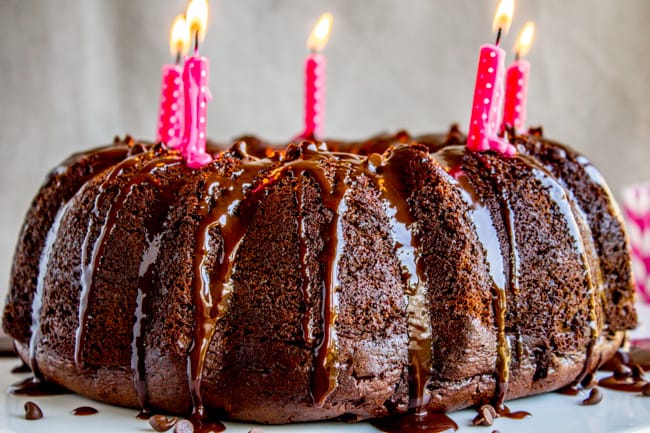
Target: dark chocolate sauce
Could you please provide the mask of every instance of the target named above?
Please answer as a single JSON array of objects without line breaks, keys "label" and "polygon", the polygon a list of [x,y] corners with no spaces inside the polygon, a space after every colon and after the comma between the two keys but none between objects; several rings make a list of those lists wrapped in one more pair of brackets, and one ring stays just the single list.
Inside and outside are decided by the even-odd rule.
[{"label": "dark chocolate sauce", "polygon": [[71,413],[76,416],[86,416],[93,415],[98,413],[98,410],[92,407],[86,406],[81,406],[83,407],[79,407],[72,410]]},{"label": "dark chocolate sauce", "polygon": [[581,392],[581,388],[578,386],[574,385],[570,385],[557,390],[556,392],[560,394],[572,396],[577,396]]},{"label": "dark chocolate sauce", "polygon": [[522,419],[526,417],[531,415],[529,412],[525,411],[515,411],[513,412],[505,405],[500,408],[497,408],[497,412],[500,417],[503,417],[513,419]]},{"label": "dark chocolate sauce", "polygon": [[[150,208],[150,214],[145,224],[147,247],[141,259],[138,275],[135,316],[136,320],[133,326],[133,335],[131,345],[131,366],[134,376],[134,383],[140,407],[146,408],[148,404],[148,396],[146,382],[145,352],[146,348],[144,340],[146,323],[146,319],[152,317],[151,305],[149,295],[155,291],[154,275],[155,267],[151,265],[156,262],[160,250],[164,223],[171,207],[177,200],[177,191],[186,183],[182,180],[191,176],[187,175],[180,176],[181,180],[174,184],[160,185],[153,176],[161,161],[166,162],[161,158],[146,165],[129,183],[127,187],[143,182],[148,182],[159,186],[156,204]],[[172,164],[166,164],[165,168],[178,165],[176,160],[172,159]],[[154,169],[150,170],[146,167],[153,165]]]},{"label": "dark chocolate sauce", "polygon": [[42,381],[32,377],[30,377],[9,387],[8,392],[13,395],[30,396],[49,396],[67,394],[71,393],[68,390],[52,383]]},{"label": "dark chocolate sauce", "polygon": [[[188,356],[190,393],[192,398],[195,419],[201,419],[204,415],[203,401],[200,390],[205,357],[216,328],[216,324],[223,316],[233,289],[232,275],[234,260],[258,201],[252,204],[246,200],[252,194],[260,194],[252,189],[255,181],[263,170],[271,166],[271,161],[245,158],[230,173],[223,173],[216,164],[205,167],[206,181],[200,212],[203,216],[197,232],[197,239],[194,257],[194,323],[195,323],[192,347]],[[210,250],[213,229],[221,233],[222,249],[218,258],[218,264],[211,263],[212,258],[207,254]],[[219,158],[227,157],[226,153]]]},{"label": "dark chocolate sauce", "polygon": [[[297,219],[298,227],[299,249],[301,280],[301,292],[305,303],[309,298],[309,287],[311,279],[311,271],[308,265],[307,258],[307,253],[306,236],[304,222],[304,187],[301,183],[296,189]],[[301,319],[301,325],[303,342],[308,346],[311,341],[314,324],[309,314],[304,314]]]},{"label": "dark chocolate sauce", "polygon": [[40,325],[41,320],[40,318],[46,273],[49,267],[49,261],[52,255],[52,251],[58,230],[62,219],[71,204],[71,199],[58,210],[51,226],[47,233],[44,246],[39,261],[39,266],[36,287],[31,306],[31,320],[29,348],[30,367],[34,374],[35,378],[43,380],[36,358],[37,348],[41,336]]},{"label": "dark chocolate sauce", "polygon": [[[587,295],[589,299],[589,327],[590,339],[588,343],[585,361],[580,374],[574,379],[573,386],[578,386],[586,376],[593,373],[599,367],[594,365],[595,347],[600,335],[599,328],[600,321],[597,314],[596,287],[602,287],[600,272],[594,273],[591,268],[584,243],[582,233],[592,233],[587,226],[581,231],[578,221],[574,215],[579,211],[573,208],[571,203],[568,199],[569,192],[553,179],[552,175],[532,159],[522,156],[522,160],[526,160],[533,169],[532,173],[535,178],[548,193],[549,197],[563,216],[570,234],[573,240],[575,249],[580,255],[583,263],[588,290]],[[594,279],[600,280],[595,282]]]},{"label": "dark chocolate sauce", "polygon": [[614,375],[607,377],[599,380],[598,384],[602,387],[619,391],[631,392],[638,393],[642,391],[642,389],[648,382],[641,377],[640,378],[628,377],[618,378]]},{"label": "dark chocolate sauce", "polygon": [[[106,199],[105,193],[111,181],[141,164],[141,168],[136,168],[128,181],[121,187],[107,211],[103,224],[99,229],[99,234],[89,255],[89,245],[92,229],[88,229],[82,245],[81,286],[78,327],[75,336],[75,362],[78,367],[82,366],[83,347],[87,325],[88,313],[88,307],[92,299],[93,276],[103,257],[103,253],[107,239],[118,221],[118,215],[135,186],[144,183],[157,184],[155,173],[163,167],[167,168],[182,163],[181,154],[160,152],[157,148],[146,154],[140,154],[128,158],[116,165],[99,187],[93,209],[93,214],[97,215]],[[131,367],[134,373],[134,384],[141,407],[146,407],[147,401],[144,361],[144,345],[142,341],[142,326],[144,298],[149,287],[145,283],[150,280],[145,278],[147,273],[146,269],[139,274],[136,315],[136,321],[133,328],[132,355]],[[158,195],[162,201],[167,198],[164,209],[169,205],[170,194],[161,189]],[[155,215],[151,218],[156,226],[161,225],[165,215]],[[156,258],[143,257],[143,263],[146,264]],[[147,233],[151,236],[155,236],[147,225]]]},{"label": "dark chocolate sauce", "polygon": [[[45,243],[38,264],[38,274],[36,280],[36,288],[31,306],[31,314],[32,322],[30,328],[29,352],[30,366],[36,378],[43,378],[36,360],[36,350],[40,338],[41,310],[45,278],[54,243],[61,221],[71,202],[70,199],[59,208],[45,239]],[[115,137],[117,141],[113,146],[105,147],[73,155],[51,172],[57,176],[67,172],[77,165],[81,160],[89,160],[91,169],[84,173],[81,180],[85,182],[95,174],[108,167],[121,161],[126,157],[129,148],[120,141],[119,137]]]},{"label": "dark chocolate sauce", "polygon": [[409,406],[419,412],[429,403],[430,397],[427,387],[431,377],[432,361],[432,334],[430,312],[427,297],[427,280],[423,264],[418,255],[419,240],[412,232],[413,221],[407,202],[408,192],[403,178],[408,171],[408,165],[414,155],[409,145],[395,145],[385,159],[377,154],[370,155],[365,166],[365,174],[371,178],[382,194],[386,214],[388,218],[396,254],[400,264],[403,282],[408,300],[407,304],[410,372],[410,399]]},{"label": "dark chocolate sauce", "polygon": [[[103,254],[103,240],[107,233],[107,224],[104,224],[100,229],[99,235],[90,251],[90,241],[92,233],[94,232],[91,220],[91,225],[88,229],[84,238],[81,249],[80,284],[81,288],[79,301],[78,318],[78,325],[75,334],[74,360],[77,367],[82,369],[83,365],[82,355],[85,339],[89,300],[91,293],[95,268]],[[130,157],[115,165],[99,188],[95,198],[92,214],[97,215],[106,198],[104,193],[107,189],[110,182],[120,175],[136,166],[141,162],[143,154]]]},{"label": "dark chocolate sauce", "polygon": [[142,420],[149,420],[154,414],[146,409],[142,409],[136,416],[136,418]]},{"label": "dark chocolate sauce", "polygon": [[[206,420],[204,416],[198,414],[196,411],[189,419],[194,429],[194,433],[216,433],[225,431],[226,427],[221,423],[217,421],[210,421]],[[178,426],[181,422],[179,420]]]},{"label": "dark chocolate sauce", "polygon": [[[520,262],[515,232],[515,219],[513,211],[510,205],[510,200],[508,191],[502,183],[502,179],[494,170],[487,159],[480,155],[473,154],[479,162],[491,184],[495,198],[497,199],[509,246],[509,256],[507,262],[507,287],[504,283],[500,288],[497,284],[498,280],[494,281],[496,275],[498,279],[505,271],[497,272],[491,271],[496,291],[494,306],[495,310],[495,319],[497,326],[497,351],[495,399],[494,403],[495,409],[499,412],[504,411],[510,374],[510,367],[512,355],[510,346],[505,333],[507,309],[507,298],[506,294],[508,291],[517,297],[519,293],[519,282]],[[494,245],[487,245],[487,251],[494,250]],[[506,265],[502,265],[500,269],[506,269]],[[506,254],[502,254],[503,261]],[[498,241],[495,245],[501,245]]]},{"label": "dark chocolate sauce", "polygon": [[413,411],[404,415],[395,416],[371,420],[370,423],[378,429],[387,433],[438,433],[458,430],[458,426],[453,420],[443,413],[431,412],[426,412],[416,415]]},{"label": "dark chocolate sauce", "polygon": [[[338,369],[338,339],[335,326],[338,313],[338,292],[340,285],[338,277],[340,260],[344,250],[343,218],[348,208],[345,194],[348,188],[348,177],[351,171],[351,167],[341,166],[337,168],[335,178],[331,184],[321,167],[316,164],[312,163],[310,159],[300,161],[309,164],[302,169],[309,169],[321,186],[321,197],[325,206],[333,212],[332,220],[329,225],[325,246],[320,254],[325,265],[322,309],[321,313],[323,321],[323,337],[320,344],[316,347],[314,368],[312,377],[311,392],[315,404],[323,405],[328,396],[333,392],[337,385]],[[323,155],[308,152],[306,157],[318,161]],[[296,162],[297,170],[303,164]]]},{"label": "dark chocolate sauce", "polygon": [[28,366],[25,362],[21,362],[21,364],[12,368],[11,371],[12,374],[16,374],[29,373],[32,371],[29,365]]},{"label": "dark chocolate sauce", "polygon": [[613,371],[612,375],[599,380],[597,384],[602,387],[619,391],[638,393],[643,392],[643,388],[648,384],[644,377],[644,372],[643,367],[635,363],[628,351],[620,350],[609,360],[603,366],[603,370]]}]

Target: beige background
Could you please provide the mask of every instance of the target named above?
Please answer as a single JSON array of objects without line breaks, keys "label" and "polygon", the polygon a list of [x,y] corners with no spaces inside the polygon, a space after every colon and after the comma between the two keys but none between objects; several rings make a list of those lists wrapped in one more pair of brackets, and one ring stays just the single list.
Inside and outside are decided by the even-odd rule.
[{"label": "beige background", "polygon": [[[406,128],[414,132],[444,131],[452,121],[467,124],[479,44],[493,40],[490,27],[497,0],[211,0],[211,18],[203,53],[212,59],[212,101],[209,114],[209,136],[222,141],[247,131],[278,141],[286,140],[301,129],[302,62],[307,34],[318,15],[329,9],[335,16],[334,32],[326,53],[329,58],[327,136],[358,139],[383,130]],[[185,0],[0,0],[0,148],[4,163],[0,173],[0,299],[5,289],[14,245],[25,210],[47,171],[71,152],[110,142],[115,134],[128,133],[151,140],[155,132],[161,63],[170,61],[167,38],[171,21],[186,6]],[[603,171],[615,191],[626,183],[650,179],[650,0],[519,0],[515,23],[503,46],[509,48],[526,19],[538,22],[538,38],[529,58],[532,64],[529,112],[530,123],[544,125],[546,135],[569,144],[587,153]]]}]

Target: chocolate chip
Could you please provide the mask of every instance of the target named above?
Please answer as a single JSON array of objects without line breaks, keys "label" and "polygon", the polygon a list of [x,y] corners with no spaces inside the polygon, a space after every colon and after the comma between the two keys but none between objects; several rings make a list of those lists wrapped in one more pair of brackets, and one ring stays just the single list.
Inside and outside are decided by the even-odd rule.
[{"label": "chocolate chip", "polygon": [[472,422],[473,425],[479,425],[490,426],[493,424],[494,420],[497,416],[497,412],[496,412],[495,408],[490,405],[484,405],[480,407],[477,415]]},{"label": "chocolate chip", "polygon": [[31,401],[27,401],[24,405],[25,415],[25,419],[30,420],[35,420],[43,418],[43,414],[41,408],[35,403]]},{"label": "chocolate chip", "polygon": [[183,419],[177,422],[175,427],[174,429],[174,433],[192,433],[194,432],[194,428],[193,424],[189,420]]},{"label": "chocolate chip", "polygon": [[500,431],[498,430],[493,430],[492,433],[500,433]]},{"label": "chocolate chip", "polygon": [[163,432],[168,430],[175,426],[178,420],[177,417],[168,417],[164,415],[152,415],[149,419],[149,423],[152,428],[158,432]]},{"label": "chocolate chip", "polygon": [[601,402],[603,398],[603,395],[599,388],[595,387],[591,390],[591,391],[588,398],[584,399],[582,402],[583,405],[595,405]]},{"label": "chocolate chip", "polygon": [[643,396],[647,396],[650,397],[650,383],[649,383],[645,385],[644,385],[641,390]]},{"label": "chocolate chip", "polygon": [[620,365],[617,365],[614,371],[614,377],[617,379],[624,379],[629,377],[632,375],[632,371],[629,366],[622,364],[618,364]]},{"label": "chocolate chip", "polygon": [[645,372],[641,366],[637,364],[634,364],[631,370],[633,379],[637,381],[642,380]]}]

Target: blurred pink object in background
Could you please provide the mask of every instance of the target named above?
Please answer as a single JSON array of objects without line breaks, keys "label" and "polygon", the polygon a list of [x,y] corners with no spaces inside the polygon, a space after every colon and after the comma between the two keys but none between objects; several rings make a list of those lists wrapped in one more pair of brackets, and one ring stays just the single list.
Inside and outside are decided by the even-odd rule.
[{"label": "blurred pink object in background", "polygon": [[632,265],[640,300],[650,304],[650,183],[644,183],[627,186],[623,190],[623,207],[629,235],[632,253]]}]

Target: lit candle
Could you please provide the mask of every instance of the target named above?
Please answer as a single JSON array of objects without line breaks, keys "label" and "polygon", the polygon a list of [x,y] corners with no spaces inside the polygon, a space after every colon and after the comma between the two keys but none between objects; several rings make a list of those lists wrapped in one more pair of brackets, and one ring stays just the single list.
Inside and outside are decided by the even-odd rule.
[{"label": "lit candle", "polygon": [[467,147],[473,151],[479,151],[494,150],[505,155],[512,156],[515,152],[514,146],[498,136],[503,95],[504,62],[505,52],[498,46],[502,35],[508,32],[514,10],[514,0],[501,0],[498,7],[493,23],[493,31],[497,31],[496,43],[483,45],[480,50],[479,60],[467,142]]},{"label": "lit candle", "polygon": [[530,63],[523,59],[530,49],[534,35],[535,29],[534,23],[528,22],[520,34],[515,45],[515,60],[509,67],[506,74],[506,86],[503,123],[505,128],[513,128],[516,133],[521,133],[524,129],[526,121],[526,105],[530,67]]},{"label": "lit candle", "polygon": [[305,61],[305,83],[304,132],[298,137],[310,139],[321,136],[324,118],[325,102],[326,68],[326,57],[321,54],[328,41],[333,21],[333,16],[329,13],[325,13],[319,19],[312,31],[307,42],[307,46],[310,52]]},{"label": "lit candle", "polygon": [[183,122],[183,92],[181,80],[182,68],[180,64],[181,56],[185,54],[189,47],[189,30],[183,15],[178,15],[173,22],[170,40],[170,51],[172,55],[176,57],[176,64],[163,64],[159,115],[158,120],[157,141],[162,142],[172,149],[178,149],[181,144],[181,137]]},{"label": "lit candle", "polygon": [[207,104],[212,98],[208,87],[209,81],[209,59],[199,56],[198,47],[199,42],[204,40],[207,24],[208,7],[207,0],[191,0],[186,12],[186,19],[190,34],[194,39],[194,54],[186,59],[183,71],[182,79],[184,91],[184,122],[182,144],[182,149],[188,166],[192,168],[199,168],[211,162],[213,158],[206,152],[207,112]]}]

